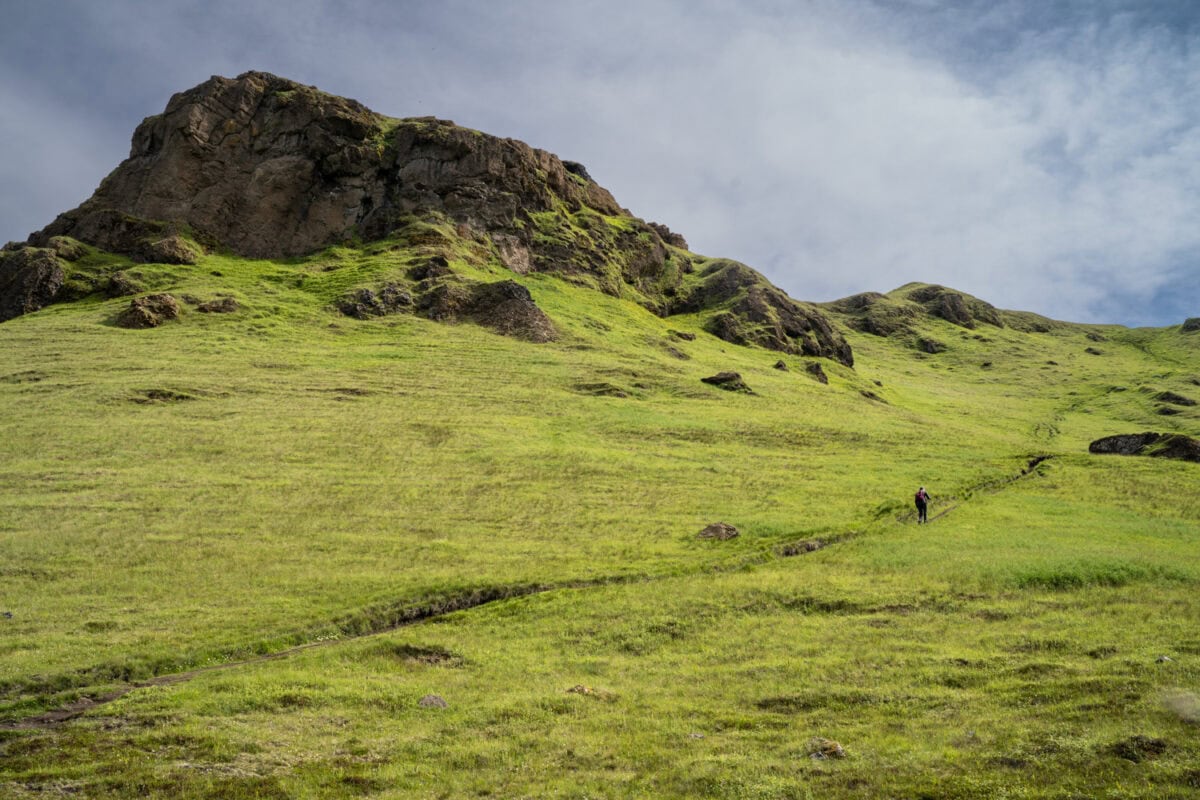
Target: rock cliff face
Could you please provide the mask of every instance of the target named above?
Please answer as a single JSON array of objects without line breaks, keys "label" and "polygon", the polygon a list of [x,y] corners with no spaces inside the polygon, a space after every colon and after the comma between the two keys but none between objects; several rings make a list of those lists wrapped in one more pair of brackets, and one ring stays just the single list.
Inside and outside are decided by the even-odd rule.
[{"label": "rock cliff face", "polygon": [[609,294],[629,297],[659,314],[713,312],[705,327],[726,340],[853,363],[848,344],[816,309],[798,305],[754,271],[740,265],[731,291],[709,291],[707,278],[700,287],[684,239],[661,225],[632,217],[580,165],[511,139],[498,138],[433,118],[391,119],[350,100],[265,73],[250,72],[233,79],[218,77],[172,97],[163,114],[147,118],[135,131],[129,158],[109,175],[91,198],[30,237],[29,244],[44,248],[53,239],[67,237],[144,262],[189,263],[200,255],[190,241],[247,257],[276,258],[304,255],[335,243],[379,240],[431,216],[452,223],[459,237],[486,244],[494,258],[516,273],[550,272],[571,276]]},{"label": "rock cliff face", "polygon": [[234,79],[217,77],[172,98],[163,114],[146,119],[135,132],[130,155],[82,206],[66,213],[31,239],[34,245],[55,235],[66,235],[114,251],[128,250],[134,219],[187,225],[202,240],[210,240],[243,256],[268,258],[301,255],[355,235],[373,239],[385,237],[401,218],[419,209],[444,211],[457,220],[488,230],[520,229],[518,221],[532,213],[549,210],[561,202],[577,209],[583,203],[607,215],[621,213],[609,192],[570,171],[558,157],[513,140],[488,136],[434,119],[390,120],[356,103],[268,74],[251,72]]}]

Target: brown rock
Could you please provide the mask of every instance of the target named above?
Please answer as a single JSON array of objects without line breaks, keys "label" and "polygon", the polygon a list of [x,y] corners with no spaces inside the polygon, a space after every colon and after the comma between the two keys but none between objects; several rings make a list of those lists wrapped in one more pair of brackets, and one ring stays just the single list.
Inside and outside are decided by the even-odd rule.
[{"label": "brown rock", "polygon": [[0,251],[0,322],[41,309],[54,301],[62,288],[66,277],[63,267],[53,250],[30,247]]},{"label": "brown rock", "polygon": [[1109,436],[1092,442],[1089,447],[1091,454],[1142,455],[1194,462],[1200,462],[1200,441],[1180,434],[1164,434],[1151,432],[1136,434],[1128,434]]},{"label": "brown rock", "polygon": [[129,308],[119,314],[115,321],[119,327],[133,329],[143,329],[156,327],[169,320],[178,319],[180,312],[180,306],[174,297],[169,294],[155,294],[131,300]]},{"label": "brown rock", "polygon": [[733,526],[723,522],[715,522],[707,526],[699,532],[698,537],[707,539],[726,540],[739,536],[739,531]]},{"label": "brown rock", "polygon": [[838,759],[845,758],[846,754],[842,745],[836,741],[818,737],[815,737],[808,742],[807,749],[810,758],[817,760],[834,759]]},{"label": "brown rock", "polygon": [[341,313],[359,319],[368,319],[372,317],[382,316],[410,309],[413,305],[413,299],[408,290],[395,284],[387,284],[377,292],[366,288],[358,289],[341,298],[335,305]]},{"label": "brown rock", "polygon": [[197,311],[204,313],[229,313],[237,311],[241,306],[233,297],[225,297],[201,303],[197,305]]},{"label": "brown rock", "polygon": [[123,271],[118,271],[110,275],[103,289],[107,295],[112,298],[135,295],[143,291],[142,285],[133,279]]},{"label": "brown rock", "polygon": [[749,386],[745,383],[740,374],[736,372],[721,372],[715,375],[700,379],[703,382],[728,391],[734,391],[752,394],[753,393]]},{"label": "brown rock", "polygon": [[531,212],[586,205],[606,215],[623,213],[608,192],[590,180],[578,181],[559,158],[510,139],[499,139],[428,117],[401,121],[384,137],[386,119],[357,103],[266,73],[248,72],[235,79],[217,77],[172,98],[163,114],[146,119],[134,134],[130,155],[82,206],[63,215],[34,238],[65,234],[110,250],[126,252],[130,232],[118,229],[167,223],[184,224],[244,257],[280,257],[304,254],[357,235],[369,240],[385,237],[419,210],[441,212],[454,221],[509,234],[528,247],[532,239],[516,221]]},{"label": "brown rock", "polygon": [[757,345],[784,353],[830,358],[851,367],[854,363],[850,346],[824,315],[810,305],[797,303],[755,271],[738,262],[719,260],[709,265],[701,274],[703,282],[686,297],[671,304],[669,313],[692,313],[712,308],[725,307],[706,322],[705,329],[722,340],[741,345]]},{"label": "brown rock", "polygon": [[558,334],[548,316],[536,305],[528,289],[513,280],[478,285],[474,288],[466,316],[474,321],[499,333],[537,343],[553,341]]},{"label": "brown rock", "polygon": [[828,384],[828,378],[821,365],[815,362],[809,362],[805,368],[806,372],[819,382],[823,384]]}]

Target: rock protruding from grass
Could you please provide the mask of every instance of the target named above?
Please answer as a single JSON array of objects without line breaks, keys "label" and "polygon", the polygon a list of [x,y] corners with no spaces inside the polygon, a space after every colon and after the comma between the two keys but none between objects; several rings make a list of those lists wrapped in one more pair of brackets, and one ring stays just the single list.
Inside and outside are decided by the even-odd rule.
[{"label": "rock protruding from grass", "polygon": [[1155,399],[1169,404],[1188,407],[1198,405],[1194,399],[1169,391],[1164,391],[1156,394]]},{"label": "rock protruding from grass", "polygon": [[119,327],[131,329],[145,329],[159,326],[167,321],[177,319],[180,313],[180,306],[177,300],[171,294],[161,293],[133,299],[128,307],[117,316],[116,323]]},{"label": "rock protruding from grass", "polygon": [[753,394],[753,390],[745,383],[740,373],[728,371],[724,371],[701,379],[702,382],[712,385],[727,391],[740,392],[749,394]]},{"label": "rock protruding from grass", "polygon": [[1112,754],[1129,761],[1137,763],[1156,758],[1166,752],[1168,748],[1167,740],[1138,734],[1110,745],[1109,749]]},{"label": "rock protruding from grass", "polygon": [[409,310],[413,307],[413,297],[407,289],[395,284],[387,284],[376,291],[368,288],[357,289],[337,301],[336,307],[342,314],[359,319],[367,319]]},{"label": "rock protruding from grass", "polygon": [[974,329],[978,323],[984,323],[999,327],[1004,327],[1004,321],[995,307],[981,300],[938,285],[926,285],[911,289],[907,293],[908,299],[923,306],[928,313],[964,328]]},{"label": "rock protruding from grass", "polygon": [[1192,318],[1187,318],[1180,328],[1182,332],[1188,333],[1200,331],[1200,317],[1196,317]]},{"label": "rock protruding from grass", "polygon": [[231,313],[239,310],[240,304],[232,297],[226,297],[215,299],[196,305],[197,311],[204,313]]},{"label": "rock protruding from grass", "polygon": [[712,539],[720,541],[728,540],[736,537],[740,535],[738,529],[732,525],[724,522],[714,522],[707,526],[698,533],[698,537],[704,539]]},{"label": "rock protruding from grass", "polygon": [[821,384],[828,384],[828,377],[821,365],[815,362],[812,362],[806,365],[805,370],[806,372]]},{"label": "rock protruding from grass", "polygon": [[6,247],[0,254],[0,322],[38,310],[53,302],[64,284],[66,277],[62,264],[53,250],[33,247],[18,247],[10,250]]},{"label": "rock protruding from grass", "polygon": [[418,702],[418,706],[422,708],[441,709],[448,708],[448,702],[443,698],[434,694],[429,694],[422,697]]},{"label": "rock protruding from grass", "polygon": [[1200,462],[1200,441],[1180,434],[1166,434],[1150,432],[1135,434],[1123,434],[1106,437],[1092,442],[1088,450],[1094,454],[1141,455],[1194,462]]},{"label": "rock protruding from grass", "polygon": [[807,743],[807,750],[809,757],[815,760],[838,759],[845,758],[846,754],[842,745],[836,741],[819,737],[815,737]]},{"label": "rock protruding from grass", "polygon": [[1137,434],[1122,434],[1105,437],[1094,441],[1089,445],[1089,452],[1096,454],[1138,455],[1148,446],[1158,441],[1163,435],[1155,432],[1146,432]]},{"label": "rock protruding from grass", "polygon": [[936,354],[944,352],[947,349],[945,344],[939,341],[929,337],[918,337],[915,343],[918,350],[928,354]]},{"label": "rock protruding from grass", "polygon": [[705,329],[717,337],[734,344],[759,346],[785,353],[828,358],[853,367],[853,355],[850,346],[827,318],[814,307],[794,301],[753,269],[734,261],[716,260],[699,273],[700,281],[688,293],[671,304],[668,314],[689,313],[713,309],[716,313],[705,322]]},{"label": "rock protruding from grass", "polygon": [[499,333],[537,343],[550,342],[558,336],[550,319],[536,304],[527,288],[511,279],[494,283],[478,284],[472,289],[470,302],[464,312],[467,318]]},{"label": "rock protruding from grass", "polygon": [[103,291],[108,297],[115,298],[135,295],[143,292],[146,288],[124,271],[118,271],[109,276],[103,287]]}]

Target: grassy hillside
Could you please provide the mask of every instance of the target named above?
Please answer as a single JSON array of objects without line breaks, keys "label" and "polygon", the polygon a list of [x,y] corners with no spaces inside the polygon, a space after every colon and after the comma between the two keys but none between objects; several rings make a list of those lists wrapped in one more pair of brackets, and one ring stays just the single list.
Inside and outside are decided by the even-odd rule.
[{"label": "grassy hillside", "polygon": [[[655,317],[641,305],[548,275],[519,278],[559,330],[556,342],[536,344],[404,313],[359,321],[332,309],[345,292],[394,280],[430,253],[401,240],[279,263],[207,255],[195,266],[130,265],[96,252],[76,264],[82,280],[122,269],[142,287],[203,301],[231,295],[241,307],[228,315],[196,311],[154,330],[121,330],[112,321],[130,301],[93,295],[0,324],[0,611],[0,774],[0,796],[179,797],[1188,797],[1200,788],[1200,633],[1200,466],[1156,459],[1088,455],[1087,443],[1103,435],[1151,430],[1200,434],[1200,411],[1163,400],[1164,392],[1200,398],[1200,333],[1043,323],[1018,315],[970,329],[908,310],[906,286],[879,308],[903,317],[904,333],[883,337],[845,327],[856,367],[776,353],[733,345],[705,332],[700,316]],[[468,280],[497,281],[513,274],[462,249],[447,251],[452,269]],[[739,371],[754,394],[724,392],[699,380],[721,370]],[[933,495],[930,526],[916,526],[910,498],[919,484]],[[699,530],[717,519],[738,526],[738,539],[699,540]],[[812,758],[819,738],[839,741],[846,758]],[[447,709],[420,705],[429,693],[445,698]],[[828,385],[805,370],[819,362]]]}]

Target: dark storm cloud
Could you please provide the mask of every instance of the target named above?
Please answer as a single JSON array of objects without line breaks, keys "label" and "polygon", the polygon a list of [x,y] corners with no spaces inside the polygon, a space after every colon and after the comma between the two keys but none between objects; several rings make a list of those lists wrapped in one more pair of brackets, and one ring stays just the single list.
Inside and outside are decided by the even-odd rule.
[{"label": "dark storm cloud", "polygon": [[861,2],[466,2],[22,3],[8,1],[0,34],[1,238],[20,238],[86,197],[127,152],[130,132],[143,116],[160,111],[169,95],[215,75],[261,68],[352,97],[396,117],[432,114],[578,159],[632,211],[681,231],[699,252],[738,258],[766,272],[797,298],[821,299],[918,280],[943,282],[1000,304],[1069,319],[1169,324],[1191,310],[1200,244],[1200,53],[1196,14],[1188,3],[865,0]]}]

